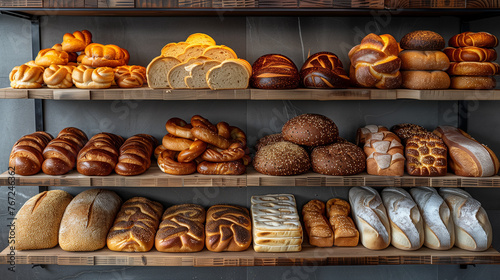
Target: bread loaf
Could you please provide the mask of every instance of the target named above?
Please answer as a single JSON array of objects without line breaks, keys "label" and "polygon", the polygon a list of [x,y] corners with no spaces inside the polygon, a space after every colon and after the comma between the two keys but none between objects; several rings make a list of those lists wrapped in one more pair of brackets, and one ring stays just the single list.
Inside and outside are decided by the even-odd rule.
[{"label": "bread loaf", "polygon": [[185,82],[185,78],[190,75],[190,70],[198,64],[195,63],[202,63],[210,60],[209,58],[201,56],[197,56],[199,57],[194,57],[172,67],[168,73],[167,76],[169,86],[174,89],[184,89],[188,88]]},{"label": "bread loaf", "polygon": [[120,148],[120,155],[118,159],[118,162],[115,167],[115,172],[120,175],[128,176],[141,174],[148,170],[151,164],[151,159],[154,150],[157,144],[156,140],[153,136],[145,134],[138,134],[127,139]]},{"label": "bread loaf", "polygon": [[120,198],[115,192],[101,189],[91,189],[80,193],[75,197],[67,207],[63,215],[59,231],[59,244],[62,249],[66,251],[93,251],[98,250],[106,246],[106,237],[120,208],[121,202]]},{"label": "bread loaf", "polygon": [[126,65],[127,66],[119,66],[114,69],[115,73],[115,80],[117,85],[122,88],[132,88],[141,87],[147,82],[146,73],[146,67],[134,65],[130,66]]},{"label": "bread loaf", "polygon": [[127,50],[123,49],[116,45],[108,44],[109,45],[104,45],[96,43],[91,43],[85,47],[85,54],[82,58],[81,63],[86,66],[93,67],[112,67],[112,68],[128,64],[130,56]]},{"label": "bread loaf", "polygon": [[123,137],[109,133],[100,133],[95,135],[94,135],[80,151],[77,157],[77,169],[80,174],[89,176],[94,175],[102,176],[109,175],[114,169],[118,161],[120,147],[123,143]]},{"label": "bread loaf", "polygon": [[149,87],[154,89],[157,88],[166,88],[170,87],[168,80],[168,75],[171,69],[175,66],[181,63],[178,59],[174,57],[170,57],[158,56],[153,59],[148,65],[146,69],[146,74]]},{"label": "bread loaf", "polygon": [[452,37],[448,42],[450,47],[465,47],[469,46],[489,48],[495,48],[498,44],[498,39],[493,35],[489,33],[485,32],[463,32]]},{"label": "bread loaf", "polygon": [[500,71],[500,67],[497,63],[493,62],[472,62],[466,61],[468,62],[454,62],[450,63],[450,66],[447,71],[449,75],[460,76],[492,76],[497,75]]},{"label": "bread loaf", "polygon": [[251,69],[248,62],[242,59],[227,59],[217,66],[212,67],[206,74],[206,81],[211,90],[228,89],[246,89],[248,86],[251,73],[252,72],[247,69]]},{"label": "bread loaf", "polygon": [[474,47],[467,47],[455,48],[449,47],[442,50],[448,57],[450,61],[461,62],[465,61],[486,62],[495,61],[497,58],[497,53],[495,49],[482,48]]},{"label": "bread loaf", "polygon": [[313,171],[321,174],[339,176],[345,176],[358,174],[364,171],[366,167],[366,157],[361,148],[349,142],[343,143],[335,143],[325,146],[319,146],[314,148],[311,153],[311,164]]},{"label": "bread loaf", "polygon": [[209,47],[208,45],[200,44],[190,44],[185,48],[183,52],[176,57],[178,59],[182,62],[187,62],[188,60],[202,56],[204,51]]},{"label": "bread loaf", "polygon": [[364,150],[366,158],[367,173],[372,175],[393,176],[400,176],[404,175],[405,159],[403,146],[400,142],[400,140],[394,133],[387,131],[383,131],[369,134],[366,138],[366,142],[364,146]]},{"label": "bread loaf", "polygon": [[399,53],[399,58],[401,58],[401,70],[406,70],[445,71],[447,70],[450,64],[450,61],[447,55],[441,51],[429,51],[409,50],[405,50]]},{"label": "bread loaf", "polygon": [[189,44],[202,44],[211,46],[216,44],[215,40],[210,36],[206,34],[202,33],[194,33],[190,35],[187,38],[185,42]]},{"label": "bread loaf", "polygon": [[69,33],[64,34],[63,39],[62,46],[62,50],[68,52],[80,52],[85,50],[86,46],[90,44],[92,41],[92,35],[90,31],[86,30],[81,30],[83,31],[76,31],[72,33],[73,34]]},{"label": "bread loaf", "polygon": [[385,131],[389,131],[386,127],[378,125],[366,125],[366,126],[359,128],[358,129],[356,135],[356,144],[362,146],[364,146],[366,139],[369,134],[374,133]]},{"label": "bread loaf", "polygon": [[337,246],[350,247],[357,246],[359,241],[359,232],[356,228],[352,219],[349,217],[351,210],[350,206],[348,202],[342,199],[334,198],[327,201],[326,208],[327,216],[332,229],[334,233],[334,245]]},{"label": "bread loaf", "polygon": [[204,248],[205,238],[204,224],[206,217],[205,209],[202,206],[194,204],[182,204],[172,206],[166,209],[162,216],[162,220],[155,238],[155,246],[158,251],[163,252],[196,252],[200,251]]},{"label": "bread loaf", "polygon": [[13,170],[18,175],[32,175],[37,173],[41,170],[44,159],[43,156],[43,151],[49,142],[53,139],[50,134],[43,132],[36,132],[22,137],[14,144],[9,157],[9,168]]},{"label": "bread loaf", "polygon": [[388,34],[378,36],[372,33],[364,37],[360,44],[352,48],[348,54],[351,62],[350,73],[351,82],[360,87],[375,87],[385,89],[391,89],[400,87],[402,80],[401,74],[399,71],[401,64],[401,60],[398,56],[399,52],[399,46],[396,40]]},{"label": "bread loaf", "polygon": [[391,242],[390,224],[385,207],[380,196],[376,190],[370,187],[354,187],[349,190],[349,201],[351,205],[353,214],[353,218],[360,233],[360,239],[362,244],[367,248],[373,250],[378,250],[387,248]]},{"label": "bread loaf", "polygon": [[300,79],[299,72],[296,66],[291,59],[283,55],[275,54],[269,54],[260,57],[252,64],[252,75],[250,80],[250,84],[252,87],[264,89],[293,89],[298,87]]},{"label": "bread loaf", "polygon": [[69,127],[62,130],[55,139],[48,143],[43,152],[44,161],[42,165],[42,169],[45,174],[52,175],[63,175],[75,168],[77,156],[80,150],[88,141],[87,135],[82,131],[77,128]]},{"label": "bread loaf", "polygon": [[465,132],[457,128],[449,126],[440,126],[433,132],[441,137],[448,148],[449,154],[449,164],[454,173],[459,176],[478,177],[484,177],[496,175],[498,172],[500,163],[493,151],[485,145],[481,144]]},{"label": "bread loaf", "polygon": [[250,219],[248,210],[245,208],[240,206],[226,205],[214,205],[209,208],[207,212],[206,227],[205,225],[206,246],[209,251],[219,252],[224,251],[244,251],[249,247],[252,241],[252,224]]},{"label": "bread loaf", "polygon": [[450,88],[457,89],[473,90],[474,89],[494,89],[496,86],[496,81],[495,77],[491,76],[452,76],[451,81]]},{"label": "bread loaf", "polygon": [[287,121],[282,128],[282,133],[284,140],[300,145],[315,146],[325,145],[336,142],[339,136],[338,128],[332,120],[325,116],[317,114],[302,114]]},{"label": "bread loaf", "polygon": [[302,217],[304,222],[304,226],[308,235],[309,239],[309,243],[314,246],[321,247],[329,247],[333,246],[333,232],[325,216],[325,203],[318,200],[311,200],[303,206],[302,211]]},{"label": "bread loaf", "polygon": [[261,149],[262,147],[278,142],[284,141],[283,137],[281,133],[275,133],[277,134],[273,134],[267,135],[263,137],[258,140],[255,146],[255,150],[257,151]]},{"label": "bread loaf", "polygon": [[403,79],[403,87],[409,89],[428,90],[445,89],[449,88],[451,83],[449,75],[443,71],[401,71]]},{"label": "bread loaf", "polygon": [[99,67],[94,69],[83,65],[81,65],[73,70],[72,75],[73,82],[76,87],[86,89],[93,88],[91,89],[110,88],[114,80],[114,72],[112,68],[108,67]]},{"label": "bread loaf", "polygon": [[140,252],[147,252],[154,246],[156,233],[158,228],[163,210],[163,206],[158,202],[152,201],[143,197],[133,197],[125,202],[122,206],[107,236],[107,247],[113,251]]},{"label": "bread loaf", "polygon": [[409,50],[442,50],[445,46],[445,42],[442,36],[435,32],[426,30],[417,30],[409,33],[404,36],[400,41],[400,45],[402,49]]},{"label": "bread loaf", "polygon": [[458,188],[440,188],[439,193],[450,208],[455,226],[455,245],[462,249],[472,251],[485,251],[491,246],[492,240],[492,228],[486,212],[479,202],[470,196],[470,194],[463,190]]},{"label": "bread loaf", "polygon": [[395,247],[402,250],[417,250],[423,245],[424,239],[423,220],[417,205],[413,200],[410,194],[401,188],[385,188],[382,192],[382,198],[389,217],[391,228],[391,244]]},{"label": "bread loaf", "polygon": [[62,217],[67,206],[73,198],[69,193],[61,190],[51,190],[42,192],[32,197],[24,204],[16,215],[15,225],[15,246],[16,250],[47,249],[57,246],[58,242],[58,234]]},{"label": "bread loaf", "polygon": [[276,176],[295,175],[304,173],[310,169],[310,161],[309,156],[305,149],[293,143],[283,141],[268,145],[260,149],[255,155],[253,163],[255,170],[263,174]]},{"label": "bread loaf", "polygon": [[350,80],[346,72],[344,71],[342,63],[338,57],[334,54],[329,52],[319,52],[308,57],[308,58],[304,63],[300,71],[300,76],[301,82],[305,87],[312,88],[346,88],[350,85]]},{"label": "bread loaf", "polygon": [[40,66],[32,66],[24,64],[24,65],[14,67],[9,75],[10,86],[15,89],[23,89],[38,88],[42,87],[43,80],[43,76],[44,68]]},{"label": "bread loaf", "polygon": [[222,62],[228,59],[236,59],[238,58],[235,52],[230,48],[226,46],[220,45],[214,45],[206,48],[201,55],[217,61]]},{"label": "bread loaf", "polygon": [[410,192],[419,209],[424,222],[424,245],[430,249],[441,250],[447,250],[453,247],[455,240],[455,233],[453,219],[451,215],[449,207],[435,189],[431,187],[418,187],[410,189]]},{"label": "bread loaf", "polygon": [[175,58],[182,53],[183,53],[186,47],[189,46],[189,43],[183,42],[174,43],[176,42],[172,43],[169,43],[162,48],[161,52],[161,56],[166,57],[171,57]]},{"label": "bread loaf", "polygon": [[447,148],[442,139],[432,133],[426,133],[424,134],[418,134],[409,139],[408,140],[405,147],[405,155],[407,160],[406,165],[407,174],[414,176],[442,176],[446,175],[447,169]]},{"label": "bread loaf", "polygon": [[185,83],[189,88],[194,89],[200,89],[209,88],[206,77],[207,77],[207,72],[212,68],[219,65],[222,62],[214,60],[210,60],[202,63],[196,63],[191,69],[189,75],[185,77]]},{"label": "bread loaf", "polygon": [[208,175],[240,175],[245,173],[246,167],[244,163],[240,159],[235,161],[221,162],[212,162],[204,161],[198,164],[197,169],[198,173]]},{"label": "bread loaf", "polygon": [[428,132],[425,128],[419,125],[412,124],[408,123],[403,123],[392,126],[390,130],[398,136],[403,142],[405,144],[407,140],[417,134],[424,133]]}]

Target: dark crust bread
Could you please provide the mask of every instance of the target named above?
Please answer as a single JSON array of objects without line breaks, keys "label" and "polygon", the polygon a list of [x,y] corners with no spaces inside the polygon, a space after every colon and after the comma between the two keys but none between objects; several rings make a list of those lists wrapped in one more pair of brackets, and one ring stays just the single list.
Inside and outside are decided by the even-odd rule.
[{"label": "dark crust bread", "polygon": [[255,150],[257,151],[261,149],[262,147],[278,142],[284,141],[283,137],[281,133],[276,133],[278,134],[273,134],[267,135],[263,137],[258,140],[255,146]]},{"label": "dark crust bread", "polygon": [[412,124],[408,123],[403,123],[392,126],[390,130],[394,133],[405,143],[410,138],[415,135],[420,133],[424,133],[428,132],[425,128],[419,125]]},{"label": "dark crust bread", "polygon": [[420,30],[418,31],[414,31],[407,34],[402,38],[400,42],[400,46],[402,49],[417,50],[442,50],[445,46],[445,42],[443,37],[437,33],[432,31],[426,31]]},{"label": "dark crust bread", "polygon": [[262,56],[256,60],[252,66],[252,75],[250,79],[250,84],[252,87],[264,89],[293,89],[298,87],[300,81],[299,72],[293,61],[284,55],[276,54],[268,54]]},{"label": "dark crust bread", "polygon": [[300,145],[312,146],[327,145],[336,142],[339,136],[338,128],[332,120],[325,116],[317,114],[302,114],[287,121],[282,128],[282,133],[284,140]]},{"label": "dark crust bread", "polygon": [[260,149],[256,154],[253,161],[254,169],[263,174],[279,176],[301,174],[309,170],[310,166],[310,161],[309,156],[305,149],[295,144],[284,141],[268,145]]},{"label": "dark crust bread", "polygon": [[352,175],[357,174],[365,170],[366,166],[366,156],[361,148],[349,142],[345,142],[343,143],[336,143],[326,146],[319,146],[314,149],[311,154],[311,162],[313,171],[322,174],[340,176]]}]

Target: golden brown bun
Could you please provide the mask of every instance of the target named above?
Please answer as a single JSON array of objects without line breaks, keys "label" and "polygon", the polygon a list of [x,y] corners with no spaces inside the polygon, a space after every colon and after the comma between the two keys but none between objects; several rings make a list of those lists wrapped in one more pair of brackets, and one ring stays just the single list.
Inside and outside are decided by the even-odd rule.
[{"label": "golden brown bun", "polygon": [[46,249],[54,247],[58,245],[58,234],[62,217],[67,206],[71,201],[73,197],[67,192],[60,190],[53,190],[51,191],[45,191],[36,195],[31,198],[24,204],[16,215],[15,226],[15,246],[16,250]]},{"label": "golden brown bun", "polygon": [[63,50],[67,52],[77,52],[84,51],[87,45],[89,45],[92,41],[92,34],[87,30],[84,30],[80,31],[76,31],[73,33],[68,33],[64,34],[63,38],[62,49]]},{"label": "golden brown bun", "polygon": [[115,80],[117,85],[122,88],[134,88],[141,87],[147,82],[146,73],[146,68],[142,66],[132,65],[133,66],[126,65],[124,66],[119,66],[114,69],[115,73]]},{"label": "golden brown bun", "polygon": [[464,61],[487,62],[494,61],[497,57],[497,53],[495,49],[482,48],[474,47],[467,47],[455,48],[449,47],[442,50],[448,57],[450,61],[462,62]]},{"label": "golden brown bun", "polygon": [[477,89],[494,89],[496,86],[496,81],[495,77],[491,76],[452,76],[451,79],[451,83],[450,88],[457,89],[464,89],[468,90]]},{"label": "golden brown bun", "polygon": [[383,132],[373,133],[368,135],[364,146],[364,151],[367,158],[366,163],[367,169],[367,173],[372,175],[393,176],[400,176],[404,175],[404,164],[405,160],[404,155],[404,148],[399,139],[394,133],[387,131],[381,131]]},{"label": "golden brown bun", "polygon": [[43,151],[47,145],[53,138],[50,134],[43,132],[36,132],[31,134],[21,137],[13,146],[9,159],[9,167],[18,175],[32,175],[37,173],[41,170],[42,164],[44,160],[43,155]]},{"label": "golden brown bun", "polygon": [[429,133],[418,134],[407,140],[405,148],[405,153],[407,161],[406,164],[407,174],[414,176],[442,176],[446,175],[447,169],[447,148],[443,140],[434,134],[429,132]]},{"label": "golden brown bun", "polygon": [[73,70],[72,76],[73,82],[76,87],[86,89],[91,88],[95,89],[104,88],[110,88],[114,80],[114,72],[112,68],[108,67],[99,67],[94,69],[83,65],[81,65]]},{"label": "golden brown bun", "polygon": [[[401,59],[401,70],[436,70],[445,71],[448,69],[450,62],[448,57],[443,52],[439,51],[427,51],[409,50],[405,50],[398,54]],[[404,75],[403,80],[404,82]]]},{"label": "golden brown bun", "polygon": [[493,48],[498,45],[498,39],[493,35],[489,33],[485,32],[465,32],[456,35],[449,39],[449,46],[454,47],[464,47],[471,46],[478,47]]},{"label": "golden brown bun", "polygon": [[61,65],[66,65],[69,61],[69,56],[67,52],[63,51],[58,51],[54,49],[48,48],[50,49],[44,49],[40,50],[36,58],[35,59],[35,63],[40,66],[44,67],[48,67],[52,64]]},{"label": "golden brown bun", "polygon": [[115,172],[120,175],[127,176],[138,175],[143,173],[148,170],[151,164],[151,158],[157,142],[153,136],[145,134],[138,134],[127,139],[120,147],[120,155],[118,159],[118,162],[115,167]]},{"label": "golden brown bun", "polygon": [[314,246],[321,247],[329,247],[333,246],[334,237],[333,232],[325,216],[325,205],[322,201],[316,200],[311,200],[303,206],[302,211],[302,216],[305,228],[309,238],[309,243]]},{"label": "golden brown bun", "polygon": [[205,229],[206,241],[206,246],[208,250],[216,252],[227,251],[244,251],[251,245],[252,239],[252,224],[250,218],[248,209],[240,206],[226,205],[214,205],[208,209]]},{"label": "golden brown bun", "polygon": [[129,54],[127,50],[123,49],[118,46],[114,45],[105,45],[94,43],[88,45],[85,49],[85,56],[82,57],[82,64],[87,66],[94,67],[116,67],[128,64],[129,58]]},{"label": "golden brown bun", "polygon": [[43,76],[43,80],[47,87],[60,89],[63,88],[71,88],[73,85],[72,77],[72,73],[76,66],[64,65],[54,65],[54,64],[44,70]]},{"label": "golden brown bun", "polygon": [[435,32],[431,31],[418,30],[409,33],[404,36],[400,41],[400,45],[402,49],[409,50],[442,50],[445,46],[445,42],[442,36]]},{"label": "golden brown bun", "polygon": [[123,137],[109,133],[100,133],[95,135],[94,135],[80,151],[77,157],[77,169],[80,174],[89,176],[94,175],[102,176],[109,175],[114,169],[118,161],[119,154],[119,148],[123,143]]},{"label": "golden brown bun", "polygon": [[24,65],[14,67],[9,75],[10,84],[12,88],[19,89],[39,88],[42,87],[43,80],[43,76],[44,68],[40,66],[32,66],[24,64]]},{"label": "golden brown bun", "polygon": [[304,63],[300,71],[301,82],[305,87],[312,88],[347,88],[350,84],[350,80],[347,74],[343,69],[343,65],[339,58],[334,54],[330,52],[319,52],[308,57],[308,58]]},{"label": "golden brown bun", "polygon": [[84,132],[77,128],[72,127],[68,127],[60,131],[57,137],[48,144],[43,151],[43,155],[45,159],[42,165],[42,169],[45,174],[52,175],[62,175],[74,169],[78,153],[88,140],[87,136]]},{"label": "golden brown bun", "polygon": [[301,174],[308,171],[310,167],[310,161],[309,156],[305,149],[293,143],[282,141],[284,142],[279,142],[262,147],[256,154],[253,161],[254,169],[262,174],[280,176]]},{"label": "golden brown bun", "polygon": [[452,62],[447,72],[451,76],[457,75],[458,76],[491,76],[495,75],[499,73],[500,67],[497,63],[491,62]]},{"label": "golden brown bun", "polygon": [[293,89],[299,87],[300,78],[298,69],[292,60],[284,55],[276,54],[268,54],[260,57],[252,64],[252,75],[250,79],[250,84],[252,87],[264,89]]},{"label": "golden brown bun", "polygon": [[439,89],[445,89],[449,88],[450,84],[450,77],[446,72],[442,71],[401,71],[403,78],[403,87],[410,89],[430,90]]}]

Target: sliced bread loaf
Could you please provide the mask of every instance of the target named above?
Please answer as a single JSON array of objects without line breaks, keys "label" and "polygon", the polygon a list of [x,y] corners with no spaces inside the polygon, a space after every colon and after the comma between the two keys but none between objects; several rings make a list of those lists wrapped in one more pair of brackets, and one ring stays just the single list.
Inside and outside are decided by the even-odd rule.
[{"label": "sliced bread loaf", "polygon": [[244,62],[241,61],[241,59],[229,59],[224,61],[219,65],[212,68],[208,71],[206,76],[208,85],[212,90],[227,89],[244,89],[248,87],[249,81],[251,74],[248,69]]},{"label": "sliced bread loaf", "polygon": [[184,62],[190,59],[191,58],[195,58],[201,56],[203,56],[202,55],[206,48],[208,48],[208,45],[196,44],[192,44],[185,48],[184,52],[178,55],[177,58],[182,62]]},{"label": "sliced bread loaf", "polygon": [[193,33],[195,34],[191,34],[186,40],[187,43],[192,44],[215,45],[216,45],[216,43],[214,39],[208,35],[203,33]]},{"label": "sliced bread loaf", "polygon": [[185,83],[189,88],[194,89],[200,89],[209,88],[206,78],[206,75],[209,70],[214,67],[219,65],[221,62],[213,60],[209,61],[207,61],[203,63],[195,63],[193,67],[191,68],[190,75],[185,77]]},{"label": "sliced bread loaf", "polygon": [[147,67],[146,72],[149,88],[169,88],[168,75],[169,71],[175,66],[181,63],[177,58],[173,57],[168,57],[158,56],[151,61]]},{"label": "sliced bread loaf", "polygon": [[227,59],[236,59],[237,57],[236,53],[230,48],[226,46],[222,45],[219,45],[215,46],[211,46],[205,49],[202,56],[206,56],[214,60],[223,61]]},{"label": "sliced bread loaf", "polygon": [[203,63],[209,60],[207,57],[202,56],[195,58],[191,58],[187,61],[179,64],[173,67],[168,74],[168,82],[171,88],[176,89],[187,89],[188,87],[185,82],[185,77],[189,76],[192,68],[196,66],[195,63]]},{"label": "sliced bread loaf", "polygon": [[173,42],[175,43],[170,43],[164,46],[161,51],[161,55],[165,57],[169,56],[173,57],[177,57],[179,55],[184,52],[185,48],[190,44],[185,42],[179,42],[177,43]]}]

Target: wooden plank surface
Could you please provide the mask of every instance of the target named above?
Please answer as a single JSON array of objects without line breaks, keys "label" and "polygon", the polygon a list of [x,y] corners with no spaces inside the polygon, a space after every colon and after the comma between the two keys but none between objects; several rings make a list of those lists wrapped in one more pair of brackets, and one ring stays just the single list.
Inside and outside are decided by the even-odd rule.
[{"label": "wooden plank surface", "polygon": [[[194,266],[198,267],[229,266],[289,266],[306,265],[310,266],[357,265],[441,264],[500,264],[500,253],[492,248],[482,252],[470,252],[455,247],[450,250],[444,251],[432,250],[424,247],[415,251],[405,251],[397,249],[391,246],[383,250],[369,250],[360,245],[356,247],[343,247],[321,248],[304,245],[302,252],[278,253],[257,253],[251,248],[242,252],[221,252],[217,253],[206,250],[194,253],[167,253],[159,252],[154,249],[149,252],[115,252],[106,248],[93,252],[67,252],[58,247],[42,250],[15,251],[15,258],[16,264],[47,264],[70,265],[157,266]],[[9,257],[10,250],[6,248],[0,254],[0,264],[6,264]]]},{"label": "wooden plank surface", "polygon": [[167,100],[248,100],[250,97],[250,89],[228,90],[213,90],[207,89],[195,90],[191,90],[187,89],[183,90],[177,89],[179,90],[166,89],[162,99]]},{"label": "wooden plank surface", "polygon": [[500,0],[467,0],[466,3],[466,8],[475,8],[473,9],[480,8],[499,8],[500,6]]},{"label": "wooden plank surface", "polygon": [[273,90],[255,89],[251,89],[251,99],[254,100],[320,100],[369,100],[371,89],[312,89],[298,88],[300,89],[286,90]]}]

